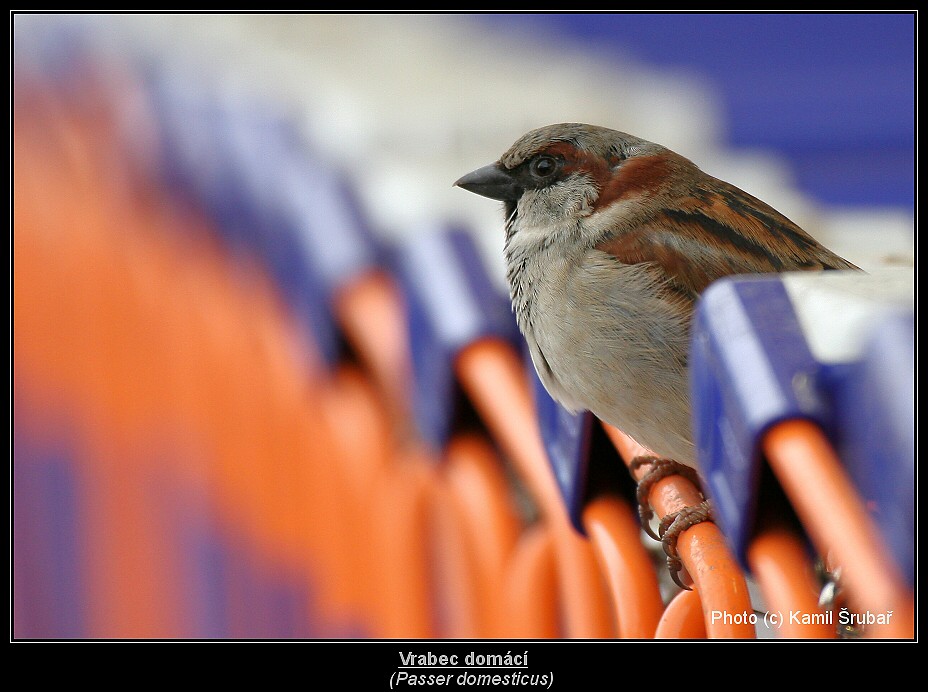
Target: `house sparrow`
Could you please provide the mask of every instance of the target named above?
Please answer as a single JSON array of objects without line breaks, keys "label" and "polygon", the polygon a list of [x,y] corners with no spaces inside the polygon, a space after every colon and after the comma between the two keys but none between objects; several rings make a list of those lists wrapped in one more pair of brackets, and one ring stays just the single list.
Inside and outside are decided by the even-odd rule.
[{"label": "house sparrow", "polygon": [[[454,185],[505,203],[505,257],[513,310],[541,381],[554,399],[571,411],[588,410],[661,456],[633,459],[630,469],[646,463],[651,468],[639,484],[639,504],[644,527],[650,534],[647,496],[651,486],[663,476],[681,472],[698,482],[691,424],[687,370],[690,325],[698,295],[713,281],[728,274],[857,268],[818,243],[801,228],[763,202],[740,189],[701,171],[693,162],[660,145],[613,129],[569,122],[540,128],[521,136],[498,161],[463,176]],[[709,517],[708,503],[662,521],[661,537],[676,582],[679,568],[674,546],[682,530]]]}]

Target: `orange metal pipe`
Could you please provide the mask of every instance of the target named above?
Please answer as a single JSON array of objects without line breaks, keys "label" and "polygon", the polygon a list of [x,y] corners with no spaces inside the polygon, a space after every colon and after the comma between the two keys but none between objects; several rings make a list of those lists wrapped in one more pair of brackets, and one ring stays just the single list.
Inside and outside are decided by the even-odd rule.
[{"label": "orange metal pipe", "polygon": [[370,549],[374,550],[373,563],[377,580],[380,609],[377,616],[379,638],[434,638],[439,634],[435,627],[431,537],[430,530],[436,483],[435,463],[427,454],[410,450],[403,459],[381,471],[376,481],[381,491],[373,498]]},{"label": "orange metal pipe", "polygon": [[[52,384],[50,404],[67,410],[67,424],[79,432],[69,453],[81,482],[75,490],[82,517],[85,573],[64,576],[87,584],[83,602],[89,636],[147,637],[179,635],[178,622],[163,604],[174,595],[167,580],[169,559],[157,559],[164,546],[159,536],[145,455],[136,432],[152,409],[154,374],[163,370],[163,355],[133,327],[150,320],[160,306],[134,280],[148,258],[118,251],[116,243],[139,226],[135,216],[127,216],[120,228],[102,209],[126,204],[103,179],[92,133],[65,121],[63,113],[32,112],[32,126],[20,129],[26,118],[17,120],[17,182],[15,286],[19,314],[31,318],[24,323],[17,319],[17,367],[24,365]],[[69,147],[61,146],[61,136],[69,139]]]},{"label": "orange metal pipe", "polygon": [[[684,531],[679,537],[677,549],[684,566],[700,594],[708,636],[712,638],[751,638],[755,636],[754,626],[747,620],[753,609],[743,573],[729,550],[724,537],[718,527],[712,522],[703,522]],[[700,490],[683,477],[675,475],[662,479],[654,485],[650,496],[651,504],[659,518],[686,507],[699,504],[703,499]],[[606,432],[627,464],[635,457],[651,452],[614,427],[605,424]],[[640,468],[637,474],[636,481],[647,472],[647,468]]]},{"label": "orange metal pipe", "polygon": [[694,526],[679,537],[678,552],[694,578],[694,589],[698,590],[702,601],[708,638],[753,638],[757,635],[751,620],[753,608],[745,579],[730,551],[723,535],[714,523],[706,522]]},{"label": "orange metal pipe", "polygon": [[506,611],[508,615],[506,627],[501,634],[506,638],[527,638],[550,639],[562,636],[560,627],[559,604],[554,540],[549,526],[541,523],[531,526],[521,534],[507,565],[505,578],[502,583],[507,606]]},{"label": "orange metal pipe", "polygon": [[583,522],[610,594],[618,637],[625,638],[653,638],[664,607],[654,566],[640,539],[641,534],[637,519],[623,500],[612,496],[601,496],[590,502],[583,511]]},{"label": "orange metal pipe", "polygon": [[429,517],[426,528],[431,546],[430,586],[439,630],[436,635],[443,638],[483,638],[499,635],[499,624],[504,621],[502,595],[498,587],[503,574],[503,567],[514,542],[517,529],[515,518],[507,504],[504,483],[495,477],[499,472],[491,451],[479,438],[469,436],[452,440],[445,458],[436,462]]},{"label": "orange metal pipe", "polygon": [[453,439],[449,445],[442,471],[443,479],[447,485],[451,501],[457,509],[467,555],[474,575],[476,601],[474,631],[469,636],[484,637],[503,637],[508,622],[502,592],[499,588],[521,527],[500,462],[486,441],[472,434]]},{"label": "orange metal pipe", "polygon": [[487,338],[470,344],[459,352],[456,362],[456,370],[459,380],[492,434],[513,461],[547,521],[551,522],[557,546],[556,554],[567,637],[596,638],[614,636],[607,598],[591,547],[571,526],[546,455],[534,411],[534,404],[525,375],[523,363],[511,345],[497,339]]},{"label": "orange metal pipe", "polygon": [[328,548],[324,567],[332,576],[324,582],[329,586],[327,605],[340,620],[349,617],[364,619],[373,611],[379,598],[379,566],[371,564],[370,537],[374,496],[385,491],[375,484],[382,473],[388,473],[392,451],[387,412],[374,387],[354,366],[344,365],[337,368],[330,378],[320,385],[318,430],[320,437],[315,441],[324,443],[313,458],[303,461],[312,465],[317,485],[313,490],[317,497],[312,519],[314,525],[303,530],[324,532],[323,542]]},{"label": "orange metal pipe", "polygon": [[551,523],[554,530],[560,597],[564,627],[564,636],[568,638],[611,638],[617,636],[606,589],[590,542],[580,535],[568,521],[556,521]]},{"label": "orange metal pipe", "polygon": [[334,300],[335,312],[341,328],[384,394],[393,414],[393,422],[401,431],[409,422],[408,386],[412,376],[409,361],[409,350],[403,302],[394,279],[382,269],[371,269],[354,278],[339,289]]},{"label": "orange metal pipe", "polygon": [[469,344],[459,352],[455,365],[458,378],[470,399],[474,404],[491,433],[517,467],[518,473],[545,516],[566,518],[566,512],[554,477],[549,466],[534,411],[534,403],[525,375],[523,363],[511,345],[500,340],[488,338]]},{"label": "orange metal pipe", "polygon": [[706,624],[703,614],[703,608],[697,591],[680,591],[668,605],[659,622],[655,636],[656,639],[705,639],[707,635]]},{"label": "orange metal pipe", "polygon": [[820,553],[842,568],[842,580],[855,607],[874,615],[884,616],[891,611],[888,623],[867,628],[871,636],[898,638],[914,637],[914,598],[884,546],[852,483],[845,473],[837,456],[821,430],[810,421],[790,420],[772,427],[762,439],[762,448],[771,467]]},{"label": "orange metal pipe", "polygon": [[755,537],[748,549],[747,557],[751,570],[763,594],[768,612],[776,618],[773,628],[779,638],[806,638],[827,639],[836,637],[836,626],[829,622],[830,616],[818,603],[820,588],[802,540],[793,533],[781,527],[766,530]]},{"label": "orange metal pipe", "polygon": [[445,483],[440,471],[435,477],[435,485],[431,492],[431,504],[427,529],[431,547],[430,558],[429,589],[433,597],[433,617],[437,628],[435,634],[437,638],[471,639],[485,636],[483,614],[481,607],[481,587],[478,562],[474,553],[475,547],[468,534],[467,518],[454,498],[454,490]]}]

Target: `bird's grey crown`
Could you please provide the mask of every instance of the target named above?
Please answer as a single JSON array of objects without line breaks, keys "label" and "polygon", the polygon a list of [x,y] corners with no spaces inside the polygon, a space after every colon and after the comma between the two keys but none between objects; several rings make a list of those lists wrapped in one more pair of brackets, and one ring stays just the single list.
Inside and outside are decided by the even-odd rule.
[{"label": "bird's grey crown", "polygon": [[597,154],[605,158],[614,157],[624,159],[634,155],[646,153],[656,153],[664,148],[659,145],[626,133],[599,126],[577,123],[561,123],[543,127],[530,131],[518,139],[500,158],[500,163],[510,171],[550,145],[560,142],[567,142],[582,150]]}]

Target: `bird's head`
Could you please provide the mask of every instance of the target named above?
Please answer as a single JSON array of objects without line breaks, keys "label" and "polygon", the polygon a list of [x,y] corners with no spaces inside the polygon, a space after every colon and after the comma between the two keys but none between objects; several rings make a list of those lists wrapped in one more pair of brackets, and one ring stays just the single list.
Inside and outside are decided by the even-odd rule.
[{"label": "bird's head", "polygon": [[475,170],[456,181],[455,185],[471,192],[504,202],[508,234],[517,229],[535,229],[542,232],[582,226],[594,234],[601,228],[613,228],[624,220],[630,223],[642,208],[643,203],[666,190],[680,170],[692,166],[690,162],[662,146],[625,133],[602,127],[577,123],[562,123],[535,129],[520,137],[496,162]]}]

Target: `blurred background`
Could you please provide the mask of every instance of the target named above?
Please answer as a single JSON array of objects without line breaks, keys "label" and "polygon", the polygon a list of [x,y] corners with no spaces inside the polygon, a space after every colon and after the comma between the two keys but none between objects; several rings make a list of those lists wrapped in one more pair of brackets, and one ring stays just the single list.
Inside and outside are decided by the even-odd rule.
[{"label": "blurred background", "polygon": [[[78,15],[13,13],[12,97],[14,121],[13,637],[240,637],[447,636],[452,616],[421,605],[402,574],[390,572],[390,538],[378,543],[376,521],[357,508],[383,504],[389,460],[408,453],[410,437],[447,445],[450,421],[450,361],[421,366],[476,320],[455,294],[452,269],[427,278],[408,267],[440,261],[418,249],[427,236],[453,227],[473,246],[496,334],[513,338],[505,301],[500,205],[451,187],[461,175],[494,160],[527,129],[565,120],[596,123],[662,143],[774,206],[841,255],[865,269],[915,266],[915,15],[911,13],[833,14],[323,14]],[[460,317],[433,349],[391,311],[391,275],[428,286],[440,310]],[[529,525],[531,512],[517,496],[507,513],[514,526]],[[440,400],[425,406],[413,400],[424,385]],[[432,614],[408,622],[419,605]]]},{"label": "blurred background", "polygon": [[460,218],[491,239],[490,260],[499,262],[498,211],[492,204],[478,204],[449,185],[464,172],[497,158],[523,131],[553,122],[582,121],[602,124],[660,142],[690,158],[707,171],[750,190],[831,243],[863,260],[910,254],[914,198],[915,18],[913,14],[635,14],[449,15],[264,15],[15,16],[16,62],[37,61],[57,70],[78,69],[75,62],[92,54],[111,69],[143,70],[175,88],[287,119],[313,153],[346,170],[380,233],[405,235],[420,219]]}]

